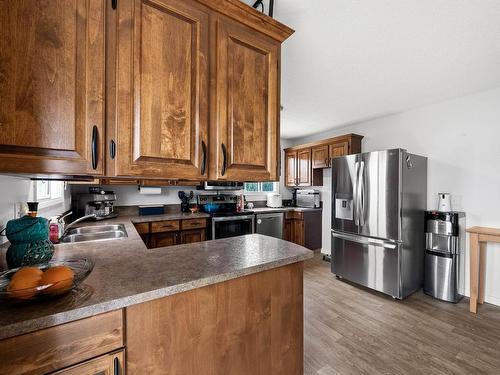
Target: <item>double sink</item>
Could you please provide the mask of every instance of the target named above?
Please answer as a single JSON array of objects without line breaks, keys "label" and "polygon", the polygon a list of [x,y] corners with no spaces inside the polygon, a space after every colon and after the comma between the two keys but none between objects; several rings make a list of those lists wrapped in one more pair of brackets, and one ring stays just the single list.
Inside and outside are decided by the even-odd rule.
[{"label": "double sink", "polygon": [[111,224],[107,225],[85,226],[76,228],[69,230],[67,234],[63,236],[61,242],[64,243],[72,243],[93,241],[97,241],[117,239],[121,238],[128,237],[124,224]]}]

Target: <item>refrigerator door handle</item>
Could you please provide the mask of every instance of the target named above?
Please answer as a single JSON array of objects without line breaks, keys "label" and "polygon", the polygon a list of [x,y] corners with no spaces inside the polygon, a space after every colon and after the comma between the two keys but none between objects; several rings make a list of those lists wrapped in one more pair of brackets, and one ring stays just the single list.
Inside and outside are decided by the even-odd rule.
[{"label": "refrigerator door handle", "polygon": [[353,190],[354,200],[354,215],[355,225],[359,227],[359,208],[358,195],[359,175],[360,164],[359,162],[355,162],[355,182]]},{"label": "refrigerator door handle", "polygon": [[360,164],[358,182],[358,192],[359,212],[358,216],[360,224],[360,226],[364,226],[365,224],[365,195],[364,176],[364,172],[365,162],[361,160]]},{"label": "refrigerator door handle", "polygon": [[397,243],[379,239],[369,238],[361,236],[344,233],[339,233],[332,230],[332,236],[341,239],[367,245],[382,247],[390,249],[397,249]]}]

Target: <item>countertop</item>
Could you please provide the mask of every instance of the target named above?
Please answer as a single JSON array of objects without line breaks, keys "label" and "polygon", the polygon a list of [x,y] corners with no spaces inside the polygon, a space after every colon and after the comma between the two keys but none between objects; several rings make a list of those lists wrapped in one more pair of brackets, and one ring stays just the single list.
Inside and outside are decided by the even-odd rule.
[{"label": "countertop", "polygon": [[[80,225],[124,224],[128,233],[126,238],[105,241],[56,245],[54,259],[78,257],[89,257],[96,263],[93,271],[78,290],[59,298],[45,301],[34,301],[15,305],[8,303],[0,304],[0,339],[6,338],[68,322],[197,288],[305,260],[313,256],[312,252],[301,246],[282,240],[257,234],[147,250],[132,222],[138,220],[135,216],[118,218],[97,222],[84,222]],[[174,217],[167,215],[160,215],[162,221],[166,217]],[[148,216],[149,221],[156,220]],[[6,249],[4,245],[2,256]]]},{"label": "countertop", "polygon": [[322,209],[321,207],[319,208],[293,207],[281,207],[277,208],[265,207],[256,207],[247,210],[256,214],[263,213],[281,212],[294,211],[298,212],[315,211],[321,211]]},{"label": "countertop", "polygon": [[210,215],[202,212],[190,213],[176,212],[178,213],[168,213],[157,215],[130,216],[129,219],[134,223],[144,223],[157,221],[172,220],[180,220],[202,218],[209,218]]}]

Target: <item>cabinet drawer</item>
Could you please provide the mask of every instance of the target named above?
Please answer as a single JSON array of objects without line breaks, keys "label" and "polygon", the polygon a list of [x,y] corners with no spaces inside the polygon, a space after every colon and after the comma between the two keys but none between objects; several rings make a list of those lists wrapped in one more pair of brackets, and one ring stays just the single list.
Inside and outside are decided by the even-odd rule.
[{"label": "cabinet drawer", "polygon": [[111,312],[25,334],[0,341],[0,374],[43,374],[93,358],[123,347],[123,330],[122,309]]},{"label": "cabinet drawer", "polygon": [[150,231],[149,227],[150,223],[136,223],[138,224],[134,224],[134,225],[136,229],[139,234],[146,234],[150,232]]},{"label": "cabinet drawer", "polygon": [[155,222],[151,223],[151,231],[152,233],[165,232],[174,231],[178,231],[180,227],[179,222],[178,220],[171,220],[167,221]]},{"label": "cabinet drawer", "polygon": [[103,375],[124,374],[124,365],[125,351],[122,350],[117,352],[104,355],[82,363],[65,369],[52,374],[53,375]]},{"label": "cabinet drawer", "polygon": [[182,230],[192,229],[205,228],[206,228],[207,224],[207,220],[205,218],[201,218],[199,219],[192,219],[182,220],[181,224]]},{"label": "cabinet drawer", "polygon": [[285,219],[295,219],[302,220],[303,218],[303,212],[293,211],[287,211],[285,215]]}]

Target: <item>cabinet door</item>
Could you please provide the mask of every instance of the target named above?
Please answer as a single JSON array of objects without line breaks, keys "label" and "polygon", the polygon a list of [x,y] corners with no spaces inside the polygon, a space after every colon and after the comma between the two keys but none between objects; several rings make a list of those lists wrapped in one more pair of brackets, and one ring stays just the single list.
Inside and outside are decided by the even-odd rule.
[{"label": "cabinet door", "polygon": [[151,237],[151,247],[154,248],[171,246],[179,244],[178,243],[178,236],[179,236],[178,232],[165,232],[167,233],[162,233],[152,234]]},{"label": "cabinet door", "polygon": [[80,174],[91,174],[98,175],[103,173],[104,117],[104,37],[105,33],[104,10],[104,0],[53,0],[49,1],[29,0],[3,0],[0,9],[0,172]]},{"label": "cabinet door", "polygon": [[215,98],[216,130],[212,133],[213,153],[216,157],[214,178],[241,181],[279,181],[278,162],[280,149],[279,144],[279,69],[278,64],[280,52],[279,43],[245,26],[221,17],[217,23],[216,52],[217,50],[216,74],[217,78]]},{"label": "cabinet door", "polygon": [[54,375],[109,375],[124,374],[124,350],[118,352],[101,356],[72,367],[54,373]]},{"label": "cabinet door", "polygon": [[295,151],[289,151],[285,153],[285,186],[296,186],[297,184],[297,152]]},{"label": "cabinet door", "polygon": [[284,225],[283,238],[284,240],[292,242],[293,241],[292,228],[292,220],[285,219],[284,221]]},{"label": "cabinet door", "polygon": [[348,155],[349,153],[349,143],[350,142],[346,141],[345,142],[335,143],[330,145],[329,148],[330,156],[331,158]]},{"label": "cabinet door", "polygon": [[208,139],[208,10],[193,1],[169,0],[133,0],[118,2],[118,9],[114,12],[116,32],[108,37],[117,45],[114,68],[116,72],[116,107],[109,108],[117,117],[110,116],[110,133],[117,145],[114,169],[108,172],[118,176],[136,176],[161,179],[205,179],[207,175]]},{"label": "cabinet door", "polygon": [[292,228],[293,238],[293,242],[299,245],[304,246],[305,242],[304,223],[304,220],[292,220],[293,230]]},{"label": "cabinet door", "polygon": [[181,234],[181,242],[182,244],[186,244],[200,242],[205,241],[205,229],[195,229],[197,230],[192,230],[182,231]]},{"label": "cabinet door", "polygon": [[311,149],[309,148],[303,150],[299,150],[297,154],[297,186],[311,186]]},{"label": "cabinet door", "polygon": [[321,146],[316,146],[312,148],[312,168],[325,168],[329,166],[329,146],[327,145],[319,145]]}]

